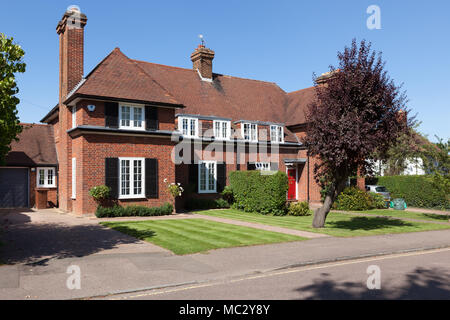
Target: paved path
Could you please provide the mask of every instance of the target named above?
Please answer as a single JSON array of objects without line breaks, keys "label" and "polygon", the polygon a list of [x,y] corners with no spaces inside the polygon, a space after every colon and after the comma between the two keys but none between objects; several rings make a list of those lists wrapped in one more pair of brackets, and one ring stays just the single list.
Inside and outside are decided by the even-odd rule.
[{"label": "paved path", "polygon": [[274,226],[266,225],[258,223],[254,223],[237,220],[230,219],[197,214],[195,214],[194,218],[198,218],[235,225],[249,227],[263,230],[276,232],[293,235],[311,239],[318,238],[330,237],[329,235],[323,234],[304,231]]},{"label": "paved path", "polygon": [[450,210],[443,210],[427,209],[421,208],[409,207],[405,210],[410,211],[422,213],[428,213],[442,215],[450,215]]},{"label": "paved path", "polygon": [[371,214],[355,212],[351,212],[339,210],[334,210],[334,212],[358,216],[373,217],[378,217],[391,219],[408,221],[415,222],[426,223],[430,223],[446,225],[450,226],[450,222],[439,221],[429,220],[417,219],[405,217],[396,217],[392,216],[380,215]]}]

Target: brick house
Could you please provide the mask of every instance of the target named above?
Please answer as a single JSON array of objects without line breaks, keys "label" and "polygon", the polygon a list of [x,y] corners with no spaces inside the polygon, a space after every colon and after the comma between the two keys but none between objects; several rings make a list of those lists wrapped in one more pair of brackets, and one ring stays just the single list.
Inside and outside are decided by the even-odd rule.
[{"label": "brick house", "polygon": [[79,214],[95,212],[96,204],[87,192],[94,186],[105,184],[111,188],[112,197],[121,205],[138,204],[152,207],[172,200],[167,190],[165,179],[169,182],[179,182],[188,190],[176,205],[181,208],[186,197],[216,198],[227,183],[228,173],[235,170],[279,170],[287,173],[289,178],[288,200],[320,202],[319,187],[313,179],[314,159],[309,158],[299,139],[306,133],[304,109],[314,97],[314,87],[287,93],[274,83],[233,77],[212,72],[215,52],[200,44],[190,56],[194,68],[186,69],[130,59],[117,47],[83,78],[84,31],[87,21],[86,16],[75,9],[65,12],[56,29],[59,36],[59,103],[40,121],[52,128],[58,159],[58,204],[61,209]]}]

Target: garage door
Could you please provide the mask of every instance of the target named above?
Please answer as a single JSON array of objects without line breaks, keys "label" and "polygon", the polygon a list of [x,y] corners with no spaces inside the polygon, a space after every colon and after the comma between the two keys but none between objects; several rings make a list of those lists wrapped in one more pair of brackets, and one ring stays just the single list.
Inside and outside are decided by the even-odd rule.
[{"label": "garage door", "polygon": [[22,168],[0,168],[0,208],[23,207],[28,207],[28,169]]}]

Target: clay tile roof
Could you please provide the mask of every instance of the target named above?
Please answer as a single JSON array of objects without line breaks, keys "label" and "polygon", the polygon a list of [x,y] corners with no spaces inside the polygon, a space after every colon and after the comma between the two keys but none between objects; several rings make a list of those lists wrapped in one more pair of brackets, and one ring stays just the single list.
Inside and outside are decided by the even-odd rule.
[{"label": "clay tile roof", "polygon": [[23,130],[19,136],[19,141],[13,141],[11,145],[11,149],[6,158],[6,164],[9,166],[21,166],[58,165],[57,157],[52,126],[40,124],[30,124],[22,123]]},{"label": "clay tile roof", "polygon": [[[313,87],[287,94],[276,83],[240,78],[214,73],[212,82],[202,81],[197,70],[174,67],[130,59],[125,56],[117,47],[87,76],[84,83],[74,90],[73,96],[78,94],[158,102],[181,105],[185,107],[180,113],[196,115],[211,116],[230,118],[234,121],[244,120],[280,123],[290,125],[304,122],[304,110],[313,97]],[[292,133],[287,130],[287,141],[297,141]]]},{"label": "clay tile roof", "polygon": [[126,57],[117,47],[98,65],[94,68],[92,72],[86,77],[86,81],[74,92],[78,94],[118,98],[151,102],[158,102],[178,105],[179,103],[170,93],[151,77],[134,62]]},{"label": "clay tile roof", "polygon": [[287,99],[286,114],[289,115],[286,125],[292,125],[305,123],[305,112],[307,109],[308,104],[312,102],[315,98],[315,87],[310,87],[304,89],[288,93],[287,95]]}]

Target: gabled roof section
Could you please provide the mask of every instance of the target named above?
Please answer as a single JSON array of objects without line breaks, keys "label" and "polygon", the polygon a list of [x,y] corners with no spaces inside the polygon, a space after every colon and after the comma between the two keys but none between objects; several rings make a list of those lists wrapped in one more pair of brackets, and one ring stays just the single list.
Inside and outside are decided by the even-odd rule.
[{"label": "gabled roof section", "polygon": [[180,104],[171,94],[143,70],[138,64],[131,60],[122,53],[119,48],[115,48],[112,52],[91,71],[86,77],[84,82],[67,98],[66,103],[78,96],[90,96],[141,101],[151,103],[157,103],[180,106]]},{"label": "gabled roof section", "polygon": [[30,167],[37,166],[48,166],[52,165],[54,166],[58,164],[53,132],[53,127],[49,125],[21,123],[23,129],[18,137],[20,141],[13,141],[11,144],[11,150],[6,157],[6,164],[9,166],[26,166]]},{"label": "gabled roof section", "polygon": [[315,87],[310,87],[304,89],[288,93],[287,95],[286,116],[287,120],[285,125],[289,126],[306,123],[305,117],[305,113],[307,110],[308,105],[316,99]]}]

